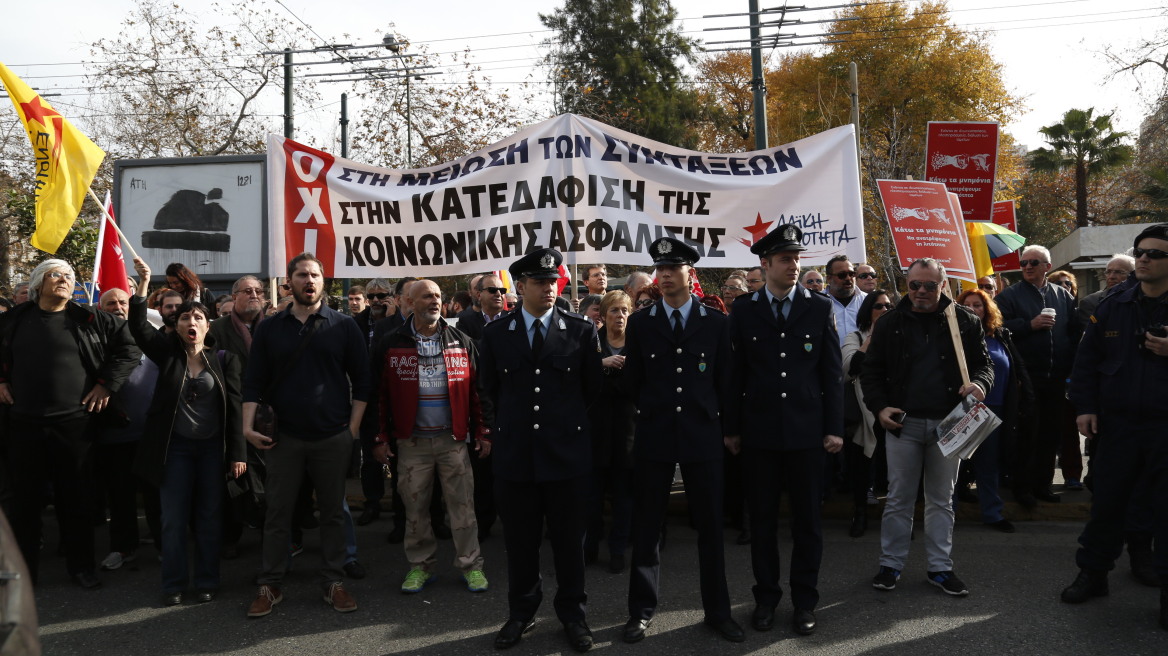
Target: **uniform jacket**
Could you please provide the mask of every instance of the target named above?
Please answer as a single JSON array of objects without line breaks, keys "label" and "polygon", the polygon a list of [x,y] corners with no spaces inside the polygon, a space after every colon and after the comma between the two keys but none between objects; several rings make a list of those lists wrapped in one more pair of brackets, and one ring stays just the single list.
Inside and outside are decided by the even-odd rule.
[{"label": "uniform jacket", "polygon": [[[1004,289],[994,299],[1002,313],[1005,327],[1009,329],[1032,378],[1036,380],[1063,380],[1070,371],[1076,348],[1082,329],[1077,317],[1075,300],[1067,290],[1059,285],[1048,283],[1040,290],[1025,280]],[[1030,325],[1031,320],[1045,307],[1055,308],[1056,312],[1056,325],[1050,330],[1033,330]]]},{"label": "uniform jacket", "polygon": [[723,456],[724,421],[731,388],[730,379],[732,372],[730,322],[726,315],[703,304],[694,296],[681,340],[675,341],[670,316],[673,310],[662,301],[629,316],[626,340],[625,385],[636,401],[638,410],[634,451],[636,458],[659,462],[693,462],[721,460]]},{"label": "uniform jacket", "polygon": [[[145,298],[131,296],[128,324],[132,334],[143,351],[158,367],[158,377],[150,407],[147,412],[144,434],[138,448],[133,468],[134,473],[156,486],[161,483],[184,378],[187,374],[187,356],[177,334],[160,332],[147,322]],[[223,445],[226,462],[246,462],[246,452],[242,429],[241,394],[241,362],[233,353],[224,350],[222,362],[216,352],[213,338],[208,337],[202,353],[204,365],[215,379],[215,391],[222,405],[223,426],[220,435]]]},{"label": "uniform jacket", "polygon": [[[82,364],[88,375],[87,387],[100,384],[115,393],[138,365],[140,356],[125,322],[109,314],[69,301],[64,311],[72,324],[71,329],[77,341]],[[19,346],[12,343],[15,328],[25,314],[37,306],[33,301],[20,304],[0,317],[0,383],[7,382],[12,363],[12,349]]]},{"label": "uniform jacket", "polygon": [[1140,284],[1133,284],[1127,288],[1107,296],[1099,305],[1083,336],[1074,365],[1070,393],[1070,398],[1077,414],[1098,414],[1102,424],[1113,426],[1117,423],[1142,424],[1168,421],[1168,405],[1164,401],[1164,391],[1168,389],[1168,357],[1159,356],[1140,348],[1147,328],[1155,324],[1168,325],[1168,301],[1161,299],[1146,317],[1140,307]]},{"label": "uniform jacket", "polygon": [[[410,324],[405,324],[388,334],[382,343],[384,352],[378,389],[379,398],[380,428],[376,442],[385,444],[391,436],[396,439],[408,439],[413,435],[418,403],[418,372],[417,347]],[[446,369],[453,434],[456,440],[463,441],[473,435],[477,439],[487,439],[482,422],[477,377],[477,351],[472,340],[440,318],[439,329]]]},{"label": "uniform jacket", "polygon": [[[911,317],[911,300],[906,296],[876,323],[861,374],[861,383],[865,403],[875,416],[886,407],[904,407],[907,378],[911,369],[911,349],[907,348],[905,331],[907,322],[917,320],[947,322],[943,309],[954,301],[942,295],[937,312]],[[993,365],[986,348],[981,321],[970,311],[959,304],[956,308],[957,322],[971,382],[977,383],[987,394],[993,385]],[[947,392],[951,397],[954,407],[960,400],[959,391],[962,385],[960,370],[955,360],[955,353],[951,339],[944,339],[939,346],[942,360],[936,364],[942,368]],[[943,333],[948,335],[947,325]]]},{"label": "uniform jacket", "polygon": [[787,319],[780,329],[766,293],[761,291],[739,296],[734,302],[730,320],[734,352],[734,368],[731,406],[727,418],[728,434],[741,435],[743,446],[773,450],[822,448],[824,435],[844,436],[843,385],[842,356],[833,319],[832,300],[797,285]]},{"label": "uniform jacket", "polygon": [[591,471],[591,432],[586,411],[600,393],[602,370],[598,338],[592,322],[554,307],[538,361],[532,354],[522,312],[516,311],[485,326],[480,346],[479,377],[484,424],[491,429],[494,475],[505,480],[520,482],[560,481],[583,476]]}]

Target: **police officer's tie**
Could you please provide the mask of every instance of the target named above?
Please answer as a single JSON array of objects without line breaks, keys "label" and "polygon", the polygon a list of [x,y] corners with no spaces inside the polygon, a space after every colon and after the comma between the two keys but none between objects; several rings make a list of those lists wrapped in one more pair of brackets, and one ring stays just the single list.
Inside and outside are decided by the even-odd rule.
[{"label": "police officer's tie", "polygon": [[676,341],[680,341],[682,337],[683,331],[682,320],[680,310],[674,309],[672,313],[673,329],[673,336]]},{"label": "police officer's tie", "polygon": [[536,319],[534,327],[534,333],[531,345],[533,355],[537,358],[539,355],[544,342],[542,321]]},{"label": "police officer's tie", "polygon": [[772,298],[772,307],[778,324],[781,328],[785,323],[785,318],[783,314],[783,309],[787,299]]}]

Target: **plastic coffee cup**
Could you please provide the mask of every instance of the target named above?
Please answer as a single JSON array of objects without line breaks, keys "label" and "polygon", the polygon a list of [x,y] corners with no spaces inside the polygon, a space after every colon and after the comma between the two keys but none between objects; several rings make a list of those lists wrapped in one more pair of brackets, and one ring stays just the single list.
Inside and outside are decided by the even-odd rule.
[{"label": "plastic coffee cup", "polygon": [[1055,308],[1046,307],[1041,310],[1040,314],[1048,316],[1054,319],[1057,315],[1057,312]]}]

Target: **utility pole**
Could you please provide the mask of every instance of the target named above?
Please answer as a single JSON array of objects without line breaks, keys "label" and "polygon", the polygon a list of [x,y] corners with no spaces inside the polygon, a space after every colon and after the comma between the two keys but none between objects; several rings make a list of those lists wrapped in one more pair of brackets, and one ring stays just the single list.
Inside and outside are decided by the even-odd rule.
[{"label": "utility pole", "polygon": [[341,93],[341,99],[340,122],[341,136],[340,135],[341,142],[340,147],[341,151],[341,155],[344,159],[348,157],[348,127],[349,121],[347,109],[347,93]]},{"label": "utility pole", "polygon": [[284,48],[284,137],[291,139],[294,133],[293,116],[293,56],[290,48]]},{"label": "utility pole", "polygon": [[749,15],[751,48],[751,63],[752,75],[751,84],[753,95],[753,117],[755,150],[762,150],[768,148],[768,133],[765,102],[766,94],[766,89],[762,66],[760,17],[758,0],[749,0]]}]

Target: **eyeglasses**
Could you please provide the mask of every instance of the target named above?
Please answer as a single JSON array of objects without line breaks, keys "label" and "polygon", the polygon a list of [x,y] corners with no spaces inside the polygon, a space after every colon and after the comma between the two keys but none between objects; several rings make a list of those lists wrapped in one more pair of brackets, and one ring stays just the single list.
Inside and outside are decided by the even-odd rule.
[{"label": "eyeglasses", "polygon": [[930,281],[917,281],[910,281],[908,285],[910,290],[914,291],[918,291],[923,288],[930,292],[936,291],[940,285],[940,282]]},{"label": "eyeglasses", "polygon": [[743,287],[735,286],[723,285],[721,288],[722,291],[747,291]]},{"label": "eyeglasses", "polygon": [[243,295],[260,297],[264,296],[264,290],[257,288],[241,288],[234,293],[239,294],[243,294]]},{"label": "eyeglasses", "polygon": [[891,303],[877,303],[873,305],[873,310],[890,310],[895,306]]},{"label": "eyeglasses", "polygon": [[508,288],[504,287],[483,287],[482,291],[492,295],[497,294],[505,294],[508,292]]},{"label": "eyeglasses", "polygon": [[866,273],[857,274],[856,277],[860,279],[873,279],[877,278],[876,273],[870,272],[864,272]]},{"label": "eyeglasses", "polygon": [[763,282],[762,279],[747,279],[746,282],[751,285],[756,284],[760,284]]},{"label": "eyeglasses", "polygon": [[1154,260],[1168,258],[1168,251],[1157,249],[1152,249],[1134,248],[1132,254],[1135,259],[1138,259],[1145,255]]},{"label": "eyeglasses", "polygon": [[46,273],[47,277],[54,279],[74,280],[74,275],[66,272],[56,271],[50,271]]},{"label": "eyeglasses", "polygon": [[985,284],[981,285],[978,285],[978,288],[982,290],[992,292],[996,291],[996,286],[993,284]]},{"label": "eyeglasses", "polygon": [[1020,266],[1024,268],[1027,267],[1036,267],[1040,265],[1046,263],[1042,260],[1038,259],[1032,259],[1028,260],[1020,260]]},{"label": "eyeglasses", "polygon": [[1108,276],[1114,275],[1123,276],[1127,276],[1130,272],[1125,270],[1107,269],[1103,272]]},{"label": "eyeglasses", "polygon": [[840,271],[833,274],[837,279],[843,280],[849,278],[854,278],[857,274],[853,271]]},{"label": "eyeglasses", "polygon": [[391,294],[387,292],[383,293],[367,293],[366,295],[368,299],[373,300],[383,300],[390,297]]}]

